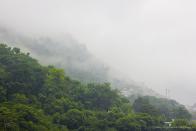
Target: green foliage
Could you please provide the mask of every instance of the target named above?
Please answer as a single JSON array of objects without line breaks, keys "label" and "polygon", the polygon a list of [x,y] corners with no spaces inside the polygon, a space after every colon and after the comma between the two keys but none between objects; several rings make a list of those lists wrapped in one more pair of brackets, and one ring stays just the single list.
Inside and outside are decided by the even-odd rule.
[{"label": "green foliage", "polygon": [[97,84],[91,83],[93,84],[89,84],[85,87],[83,87],[76,98],[77,101],[79,101],[84,104],[86,108],[90,109],[99,110],[105,110],[105,111],[109,110],[110,107],[119,103],[119,97],[116,91],[112,91],[109,84],[108,83],[102,84]]},{"label": "green foliage", "polygon": [[175,127],[188,127],[190,125],[188,121],[189,120],[183,119],[176,119],[172,122],[172,126]]},{"label": "green foliage", "polygon": [[6,87],[5,89],[4,87],[0,85],[0,102],[6,101],[6,97],[7,93]]},{"label": "green foliage", "polygon": [[136,99],[133,105],[135,111],[137,112],[146,113],[157,116],[158,114],[159,116],[159,111],[152,105],[150,104],[148,99],[145,99],[141,97],[138,97],[140,98]]},{"label": "green foliage", "polygon": [[151,96],[143,96],[145,97],[140,97],[137,99],[135,101],[133,105],[134,111],[137,112],[146,113],[150,114],[154,116],[162,116],[168,119],[168,120],[175,119],[188,119],[188,121],[191,117],[190,113],[187,110],[183,105],[181,105],[178,103],[176,101],[163,98],[158,98]]},{"label": "green foliage", "polygon": [[[136,101],[134,107],[137,107],[138,112],[146,113],[148,114],[137,114],[132,112],[132,106],[128,100],[116,91],[112,90],[109,83],[97,84],[98,83],[83,84],[78,81],[72,80],[67,76],[65,74],[63,70],[50,66],[46,67],[42,66],[34,59],[29,56],[29,53],[25,54],[21,52],[19,48],[11,48],[4,44],[0,44],[0,130],[11,131],[17,131],[22,130],[27,131],[66,131],[70,130],[87,131],[116,131],[145,130],[154,126],[159,126],[163,123],[163,119],[159,115],[159,111],[147,101],[140,99]],[[182,116],[187,113],[185,109],[180,108],[177,115]]]},{"label": "green foliage", "polygon": [[3,130],[19,130],[19,127],[17,123],[17,117],[16,119],[17,113],[16,115],[14,111],[13,113],[9,108],[2,106],[0,108],[0,129]]},{"label": "green foliage", "polygon": [[196,121],[194,120],[192,121],[191,122],[191,127],[195,129],[196,129]]},{"label": "green foliage", "polygon": [[66,126],[70,129],[78,129],[82,124],[83,126],[83,119],[84,117],[82,112],[76,109],[72,109],[70,110],[65,114],[61,116],[60,123],[66,125],[68,125]]},{"label": "green foliage", "polygon": [[0,106],[0,118],[1,128],[5,130],[13,130],[17,129],[24,130],[48,130],[49,128],[49,122],[46,116],[44,115],[42,110],[41,109],[37,110],[36,108],[26,105],[21,104],[9,103],[2,103]]}]

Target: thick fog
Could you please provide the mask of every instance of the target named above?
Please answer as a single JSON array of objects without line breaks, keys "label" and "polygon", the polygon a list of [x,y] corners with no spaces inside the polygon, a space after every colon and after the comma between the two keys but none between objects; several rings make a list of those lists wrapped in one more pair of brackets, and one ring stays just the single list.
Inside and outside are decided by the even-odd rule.
[{"label": "thick fog", "polygon": [[149,87],[163,95],[165,95],[166,88],[170,90],[169,96],[181,102],[182,103],[191,105],[196,102],[196,46],[195,42],[196,28],[196,7],[195,9],[196,1],[194,0],[109,0],[71,0],[73,1],[63,0],[0,0],[0,26],[8,28],[20,34],[24,34],[31,37],[38,36],[46,36],[58,39],[67,34],[69,34],[80,43],[85,44],[87,48],[94,56],[103,61],[119,73],[119,77],[122,74]]}]

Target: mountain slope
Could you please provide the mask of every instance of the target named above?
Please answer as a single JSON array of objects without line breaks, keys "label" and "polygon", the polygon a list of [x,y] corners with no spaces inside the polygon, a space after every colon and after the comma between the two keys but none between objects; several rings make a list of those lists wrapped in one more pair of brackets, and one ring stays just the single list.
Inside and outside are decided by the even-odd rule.
[{"label": "mountain slope", "polygon": [[[0,28],[0,41],[5,43],[9,43],[9,45],[19,47],[31,53],[32,56],[38,59],[41,63],[46,65],[51,64],[57,67],[65,69],[67,74],[71,76],[71,78],[85,82],[96,82],[100,83],[105,82],[110,82],[115,88],[119,90],[125,95],[131,97],[129,98],[134,98],[132,101],[138,96],[150,95],[157,96],[161,96],[155,92],[147,87],[141,86],[135,82],[131,81],[126,81],[120,78],[116,78],[111,72],[113,71],[110,68],[98,60],[91,54],[88,51],[84,45],[82,45],[68,35],[64,36],[63,39],[54,39],[45,37],[39,38],[41,37],[34,38],[36,37],[28,37],[24,35],[18,34],[15,33],[2,28]],[[134,94],[134,97],[131,96]]]},{"label": "mountain slope", "polygon": [[22,53],[19,48],[11,48],[4,44],[0,44],[0,130],[10,131],[17,131],[21,130],[30,131],[45,131],[52,130],[50,131],[76,130],[87,131],[85,130],[94,131],[100,131],[117,130],[121,131],[146,129],[156,125],[156,126],[160,125],[163,120],[157,119],[157,117],[146,114],[136,114],[132,112],[131,103],[124,97],[114,90],[113,91],[108,83],[98,84],[95,83],[83,84],[78,81],[72,80],[67,76],[62,69],[58,69],[51,66],[46,67],[39,64],[37,60],[29,56],[29,53]]}]

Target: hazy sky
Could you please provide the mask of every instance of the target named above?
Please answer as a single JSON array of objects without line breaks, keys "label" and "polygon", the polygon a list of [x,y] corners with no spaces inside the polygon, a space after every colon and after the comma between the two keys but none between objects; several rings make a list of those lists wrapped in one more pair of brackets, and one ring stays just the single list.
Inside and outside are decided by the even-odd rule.
[{"label": "hazy sky", "polygon": [[69,33],[81,43],[86,44],[87,48],[98,58],[102,60],[116,70],[128,76],[134,80],[145,83],[149,87],[162,94],[165,94],[165,88],[170,88],[170,96],[185,104],[192,104],[196,102],[196,28],[196,0],[0,0],[0,24],[24,33],[29,34],[49,35],[51,36]]}]

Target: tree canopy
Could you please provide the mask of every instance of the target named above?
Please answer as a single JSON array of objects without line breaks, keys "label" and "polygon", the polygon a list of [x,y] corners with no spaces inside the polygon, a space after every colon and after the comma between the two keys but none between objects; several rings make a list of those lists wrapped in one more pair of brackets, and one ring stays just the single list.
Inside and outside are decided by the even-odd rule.
[{"label": "tree canopy", "polygon": [[[132,106],[128,99],[123,96],[117,91],[111,89],[110,83],[91,83],[85,84],[69,78],[62,69],[58,69],[52,66],[43,66],[39,64],[37,60],[33,59],[29,54],[21,52],[19,48],[11,48],[4,44],[0,44],[0,130],[12,130],[16,131],[22,130],[35,131],[59,131],[77,130],[82,131],[115,131],[144,130],[150,127],[159,126],[163,125],[163,120],[160,116],[159,112],[157,112],[157,108],[152,105],[147,101],[139,99],[135,101],[134,109],[140,113],[134,113]],[[186,113],[183,107],[176,113],[180,116]],[[141,110],[138,109],[142,106]]]}]

